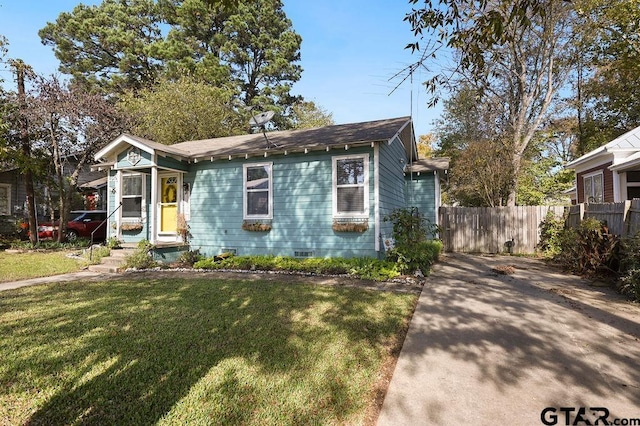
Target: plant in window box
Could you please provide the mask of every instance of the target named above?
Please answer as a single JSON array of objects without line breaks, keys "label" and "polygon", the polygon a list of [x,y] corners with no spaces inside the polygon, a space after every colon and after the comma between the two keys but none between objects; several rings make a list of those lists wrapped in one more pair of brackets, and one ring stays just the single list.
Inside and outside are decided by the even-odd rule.
[{"label": "plant in window box", "polygon": [[333,222],[332,229],[337,232],[360,232],[360,233],[364,232],[369,229],[368,221],[344,221],[334,220]]},{"label": "plant in window box", "polygon": [[131,232],[136,231],[140,231],[144,228],[143,227],[142,223],[138,222],[128,222],[121,224],[121,230],[124,231],[129,231]]},{"label": "plant in window box", "polygon": [[242,224],[242,229],[246,231],[259,232],[266,232],[271,231],[272,227],[271,223],[265,222],[257,222],[244,220]]}]

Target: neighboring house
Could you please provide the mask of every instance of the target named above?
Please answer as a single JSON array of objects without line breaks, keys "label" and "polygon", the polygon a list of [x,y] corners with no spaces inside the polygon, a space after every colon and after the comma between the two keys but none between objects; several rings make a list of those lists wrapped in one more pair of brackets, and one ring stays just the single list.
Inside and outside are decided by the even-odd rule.
[{"label": "neighboring house", "polygon": [[608,202],[617,202],[640,198],[640,126],[624,134],[610,142],[598,148],[567,164],[566,168],[576,170],[576,195],[577,203],[593,202],[597,203]]},{"label": "neighboring house", "polygon": [[[26,205],[26,185],[23,173],[18,169],[8,164],[0,164],[0,234],[12,234],[15,230],[15,224],[17,220],[25,218],[27,214]],[[105,172],[91,172],[88,165],[80,174],[78,180],[78,185],[84,200],[83,201],[84,206],[72,206],[77,209],[106,209],[106,180]],[[47,203],[46,186],[36,182],[36,209],[38,216],[38,220],[49,220],[50,208]],[[71,174],[77,163],[74,157],[69,157],[65,166],[65,173]]]},{"label": "neighboring house", "polygon": [[435,222],[440,201],[440,174],[448,168],[448,160],[418,160],[413,127],[410,117],[292,131],[281,131],[185,142],[167,146],[124,133],[96,154],[97,168],[109,169],[108,191],[109,235],[129,244],[148,239],[167,260],[183,249],[187,228],[190,236],[190,246],[209,256],[225,252],[233,252],[239,255],[268,254],[303,257],[376,256],[383,253],[382,239],[391,235],[391,224],[383,218],[397,208],[414,206]]}]

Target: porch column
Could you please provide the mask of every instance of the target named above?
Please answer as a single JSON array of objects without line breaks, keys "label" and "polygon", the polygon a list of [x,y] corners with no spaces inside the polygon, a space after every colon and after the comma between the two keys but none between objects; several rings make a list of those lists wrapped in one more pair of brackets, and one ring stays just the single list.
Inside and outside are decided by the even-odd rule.
[{"label": "porch column", "polygon": [[150,222],[148,225],[149,232],[149,236],[151,244],[156,244],[156,239],[157,207],[157,197],[158,173],[157,166],[153,165],[151,168],[151,190],[150,211]]},{"label": "porch column", "polygon": [[613,171],[612,173],[613,179],[613,202],[619,202],[624,201],[621,194],[621,176],[617,171]]}]

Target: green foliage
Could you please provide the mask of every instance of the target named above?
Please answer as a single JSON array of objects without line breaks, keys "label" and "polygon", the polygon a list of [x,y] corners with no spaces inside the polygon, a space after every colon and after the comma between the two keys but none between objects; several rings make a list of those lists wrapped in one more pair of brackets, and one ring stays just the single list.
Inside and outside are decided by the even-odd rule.
[{"label": "green foliage", "polygon": [[427,275],[431,266],[438,258],[443,247],[440,241],[429,239],[436,237],[439,231],[437,225],[433,224],[421,214],[417,208],[397,209],[384,218],[384,222],[391,221],[393,225],[392,235],[395,242],[394,247],[387,252],[387,259],[397,264],[400,273],[412,273],[418,270]]},{"label": "green foliage", "polygon": [[139,0],[127,1],[105,0],[98,5],[88,5],[80,4],[74,8],[72,12],[62,12],[54,23],[50,22],[38,32],[44,44],[53,47],[56,58],[60,61],[60,71],[73,76],[74,80],[85,86],[96,88],[111,93],[119,93],[128,89],[139,89],[153,83],[159,74],[162,64],[154,54],[154,44],[161,40],[160,21],[157,6],[153,0]]},{"label": "green foliage", "polygon": [[619,258],[619,238],[608,233],[600,221],[594,218],[587,218],[581,222],[577,228],[570,228],[563,230],[560,236],[560,252],[555,258],[564,266],[574,272],[583,275],[594,275],[598,273],[615,271],[618,267],[617,263]]},{"label": "green foliage", "polygon": [[228,107],[232,100],[233,94],[230,90],[221,88],[190,78],[181,78],[176,81],[163,80],[155,86],[134,92],[128,92],[122,99],[119,105],[132,116],[134,121],[133,130],[135,134],[157,142],[169,145],[182,141],[197,140],[233,135],[242,133],[248,118]]},{"label": "green foliage", "polygon": [[123,265],[125,269],[151,269],[159,266],[159,263],[153,259],[152,251],[154,247],[148,240],[141,240],[138,244],[136,250],[130,255],[126,257]]},{"label": "green foliage", "polygon": [[619,291],[636,301],[640,301],[640,232],[633,237],[622,240],[621,245],[621,262],[620,267],[621,273]]},{"label": "green foliage", "polygon": [[177,260],[177,263],[191,267],[197,262],[203,259],[205,257],[201,253],[199,249],[194,250],[189,250],[181,253]]},{"label": "green foliage", "polygon": [[292,107],[292,124],[291,129],[297,130],[302,129],[307,129],[332,125],[335,124],[332,117],[332,113],[328,112],[323,108],[310,101],[297,101]]},{"label": "green foliage", "polygon": [[68,250],[85,248],[89,246],[90,241],[85,238],[79,238],[74,241],[69,241],[59,242],[55,240],[46,240],[40,241],[33,245],[30,241],[15,240],[11,242],[11,248],[13,249],[32,250],[30,249],[39,250]]},{"label": "green foliage", "polygon": [[89,248],[83,251],[82,255],[89,263],[94,264],[100,264],[103,257],[107,257],[110,255],[111,251],[110,247],[101,245],[99,246],[93,246],[93,248]]},{"label": "green foliage", "polygon": [[[291,86],[300,79],[302,69],[299,65],[301,38],[294,30],[291,21],[287,18],[281,0],[253,0],[210,2],[203,0],[175,1],[132,0],[128,1],[105,0],[98,5],[78,5],[70,12],[61,13],[55,22],[47,24],[39,33],[44,44],[53,47],[56,56],[61,62],[60,70],[85,86],[103,93],[119,95],[153,87],[163,77],[173,82],[187,76],[233,97],[234,101],[227,104],[227,111],[240,110],[236,106],[273,110],[278,113],[275,119],[276,127],[283,129],[292,125],[289,119],[291,106],[300,98],[290,94]],[[220,94],[214,105],[221,105]],[[170,112],[159,117],[170,118]],[[198,128],[205,124],[198,121]],[[190,99],[197,99],[195,93]]]},{"label": "green foliage", "polygon": [[217,270],[221,269],[238,270],[248,270],[277,271],[336,275],[347,274],[356,278],[384,281],[395,277],[399,275],[396,264],[387,261],[368,258],[297,258],[282,256],[256,255],[254,256],[219,256],[203,259],[194,263],[193,267],[197,269],[206,269]]},{"label": "green foliage", "polygon": [[540,240],[538,244],[537,249],[545,255],[552,258],[560,254],[562,247],[562,237],[564,230],[564,219],[557,216],[551,211],[549,211],[544,220],[539,224],[540,236]]},{"label": "green foliage", "polygon": [[116,249],[121,247],[121,241],[116,237],[112,237],[114,236],[110,237],[106,240],[105,245],[110,249]]}]

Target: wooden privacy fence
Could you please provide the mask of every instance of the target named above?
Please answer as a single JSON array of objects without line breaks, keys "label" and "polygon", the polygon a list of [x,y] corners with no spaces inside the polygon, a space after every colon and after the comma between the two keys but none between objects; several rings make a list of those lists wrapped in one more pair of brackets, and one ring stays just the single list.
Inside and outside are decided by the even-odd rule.
[{"label": "wooden privacy fence", "polygon": [[568,213],[566,223],[567,227],[576,227],[583,219],[590,218],[594,218],[606,223],[610,233],[624,237],[633,236],[640,230],[640,199],[615,203],[600,203],[596,204],[592,203],[575,205],[568,208]]},{"label": "wooden privacy fence", "polygon": [[533,253],[539,241],[539,225],[550,211],[560,217],[564,214],[564,206],[518,206],[514,207],[439,207],[439,221],[444,250],[450,252],[468,252],[491,253],[510,252],[520,254]]}]

